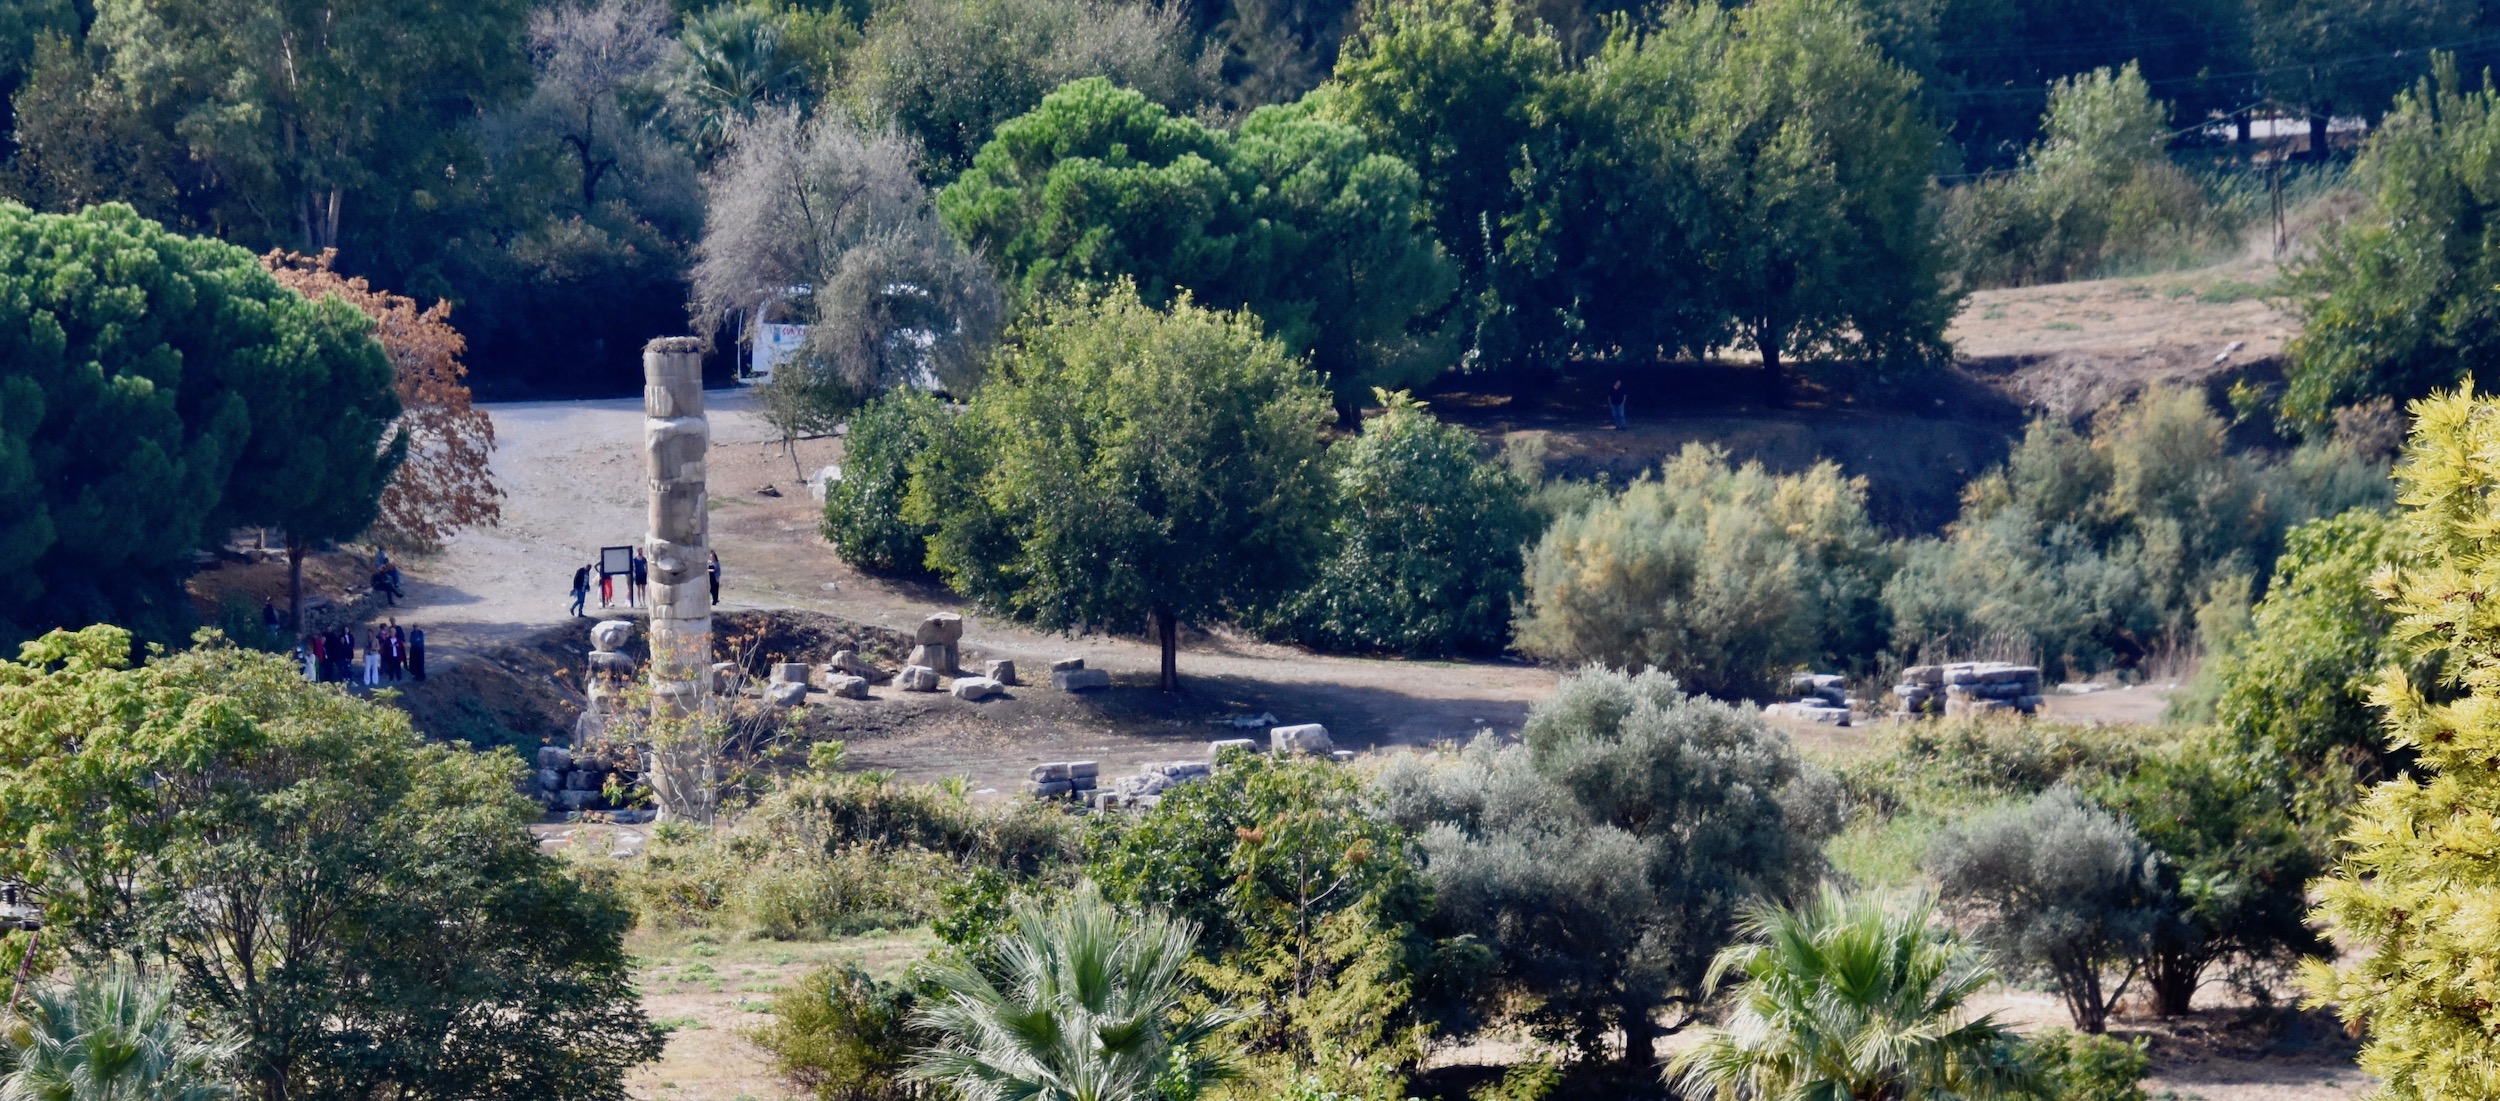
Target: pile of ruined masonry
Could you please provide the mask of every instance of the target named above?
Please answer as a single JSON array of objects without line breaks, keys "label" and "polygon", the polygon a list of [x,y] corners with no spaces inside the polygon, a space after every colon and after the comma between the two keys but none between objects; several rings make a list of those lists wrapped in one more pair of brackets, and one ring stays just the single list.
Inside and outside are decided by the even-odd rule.
[{"label": "pile of ruined masonry", "polygon": [[1999,662],[1967,662],[1908,667],[1893,690],[1902,705],[1895,717],[1910,718],[1940,714],[1949,717],[2003,713],[2033,714],[2042,703],[2042,675],[2038,666]]},{"label": "pile of ruined masonry", "polygon": [[[1208,744],[1208,760],[1163,762],[1144,765],[1138,773],[1117,778],[1106,787],[1101,784],[1097,761],[1052,762],[1034,766],[1029,775],[1026,793],[1040,799],[1074,799],[1099,810],[1154,807],[1171,788],[1210,777],[1231,753],[1254,753],[1259,744],[1251,738],[1217,740]],[[1316,723],[1274,727],[1270,731],[1270,750],[1276,754],[1321,756],[1341,762],[1352,759],[1352,752],[1336,750],[1325,726]]]},{"label": "pile of ruined masonry", "polygon": [[1828,725],[1849,726],[1855,701],[1846,695],[1845,678],[1836,674],[1799,673],[1791,677],[1789,687],[1792,700],[1765,706],[1765,714],[1783,715]]},{"label": "pile of ruined masonry", "polygon": [[612,782],[617,791],[631,790],[640,780],[641,762],[631,749],[604,744],[572,750],[559,746],[540,746],[536,754],[535,794],[552,811],[613,810],[607,794]]}]

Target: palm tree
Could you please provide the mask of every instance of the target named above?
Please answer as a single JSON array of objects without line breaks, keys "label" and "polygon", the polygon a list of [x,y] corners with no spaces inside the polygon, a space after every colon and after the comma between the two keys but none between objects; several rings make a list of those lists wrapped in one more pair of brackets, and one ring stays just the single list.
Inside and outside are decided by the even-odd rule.
[{"label": "palm tree", "polygon": [[97,975],[80,975],[67,985],[32,991],[30,1008],[11,1031],[8,1042],[13,1066],[0,1080],[0,1101],[220,1101],[233,1095],[224,1068],[238,1047],[231,1039],[197,1039],[190,1032],[167,984],[144,979],[125,967]]},{"label": "palm tree", "polygon": [[1011,930],[992,941],[979,956],[959,952],[935,965],[932,977],[946,995],[914,1016],[917,1024],[941,1037],[940,1044],[918,1055],[910,1077],[944,1084],[969,1101],[1152,1101],[1173,1085],[1214,1081],[1227,1075],[1228,1067],[1201,1050],[1214,1033],[1240,1018],[1227,1010],[1177,1013],[1186,986],[1181,970],[1195,948],[1197,930],[1157,912],[1129,915],[1107,902],[1089,881],[1063,903],[1047,911],[1027,901],[1014,907]]},{"label": "palm tree", "polygon": [[1998,976],[1982,955],[1950,932],[1930,926],[1934,902],[1921,894],[1890,906],[1880,899],[1846,896],[1828,887],[1802,910],[1759,906],[1746,918],[1747,941],[1722,950],[1706,978],[1711,989],[1730,973],[1743,976],[1737,1011],[1724,1029],[1675,1059],[1668,1072],[1686,1095],[1729,1101],[1932,1101],[2021,1097],[2035,1093],[2037,1074],[2022,1038],[1987,1015],[1967,1019],[1967,1001]]},{"label": "palm tree", "polygon": [[805,83],[805,71],[798,59],[781,46],[788,18],[763,4],[725,4],[689,21],[681,39],[682,62],[674,84],[678,107],[698,145],[708,153],[722,148],[738,125],[753,118],[767,105],[793,96]]}]

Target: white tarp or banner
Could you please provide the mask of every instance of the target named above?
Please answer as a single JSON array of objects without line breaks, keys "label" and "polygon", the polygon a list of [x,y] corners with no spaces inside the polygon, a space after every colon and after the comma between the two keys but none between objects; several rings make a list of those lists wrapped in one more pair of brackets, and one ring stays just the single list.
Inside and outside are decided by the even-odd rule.
[{"label": "white tarp or banner", "polygon": [[752,343],[750,373],[755,378],[769,378],[776,366],[795,353],[806,337],[808,326],[797,324],[766,323],[758,325]]}]

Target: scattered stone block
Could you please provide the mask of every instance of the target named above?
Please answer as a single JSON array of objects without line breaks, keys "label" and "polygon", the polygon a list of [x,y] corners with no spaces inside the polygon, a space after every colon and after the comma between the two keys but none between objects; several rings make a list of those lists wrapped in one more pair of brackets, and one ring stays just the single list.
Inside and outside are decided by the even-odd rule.
[{"label": "scattered stone block", "polygon": [[1079,668],[1065,671],[1055,671],[1052,675],[1053,688],[1071,692],[1105,688],[1111,686],[1111,678],[1105,670]]},{"label": "scattered stone block", "polygon": [[852,650],[842,650],[835,653],[830,664],[843,673],[867,679],[873,683],[884,683],[894,675],[860,657]]},{"label": "scattered stone block", "polygon": [[595,790],[568,790],[557,793],[559,802],[567,811],[580,811],[594,807],[600,799],[601,793]]},{"label": "scattered stone block", "polygon": [[1053,798],[1067,795],[1072,789],[1070,784],[1066,779],[1047,781],[1034,781],[1027,784],[1027,791],[1036,798]]},{"label": "scattered stone block", "polygon": [[568,790],[583,791],[596,791],[602,787],[602,777],[600,773],[587,769],[573,769],[564,775],[564,788]]},{"label": "scattered stone block", "polygon": [[560,790],[563,785],[563,772],[553,768],[540,768],[536,774],[537,786],[545,790]]},{"label": "scattered stone block", "polygon": [[1256,740],[1247,738],[1217,740],[1210,742],[1208,754],[1210,762],[1220,762],[1226,752],[1235,750],[1245,753],[1258,753],[1259,744]]},{"label": "scattered stone block", "polygon": [[1069,764],[1065,762],[1036,764],[1028,771],[1028,779],[1035,782],[1061,781],[1070,779],[1071,775]]},{"label": "scattered stone block", "polygon": [[1270,732],[1271,749],[1280,754],[1328,754],[1335,748],[1325,725],[1313,723],[1274,727]]},{"label": "scattered stone block", "polygon": [[952,695],[958,699],[973,701],[983,700],[1003,694],[1005,687],[995,680],[985,677],[964,677],[956,680],[952,687]]},{"label": "scattered stone block", "polygon": [[636,672],[637,664],[630,655],[613,651],[593,651],[588,656],[588,666],[593,673],[620,677],[630,677]]},{"label": "scattered stone block", "polygon": [[1077,657],[1055,659],[1051,662],[1050,671],[1054,673],[1086,669],[1085,659]]},{"label": "scattered stone block", "polygon": [[1355,752],[1347,750],[1335,750],[1330,753],[1332,760],[1338,763],[1346,763],[1354,760]]},{"label": "scattered stone block", "polygon": [[935,692],[939,690],[940,676],[936,670],[927,666],[911,665],[904,668],[898,676],[898,684],[904,691],[919,692]]},{"label": "scattered stone block", "polygon": [[958,671],[958,658],[956,646],[949,643],[919,643],[910,653],[908,664],[926,666],[937,670],[943,674],[951,675]]},{"label": "scattered stone block", "polygon": [[962,633],[962,618],[955,613],[936,613],[926,617],[917,627],[915,633],[915,642],[922,644],[953,645],[960,641]]},{"label": "scattered stone block", "polygon": [[987,662],[984,671],[985,676],[1002,684],[1011,686],[1019,683],[1015,664],[1013,660],[1000,659]]},{"label": "scattered stone block", "polygon": [[764,694],[764,703],[777,708],[794,708],[803,704],[809,687],[803,682],[776,682],[767,685]]},{"label": "scattered stone block", "polygon": [[836,675],[827,678],[827,690],[836,697],[858,700],[870,700],[869,681],[863,677],[848,675]]},{"label": "scattered stone block", "polygon": [[564,747],[552,745],[542,745],[537,751],[537,764],[539,768],[560,770],[571,767],[571,752]]},{"label": "scattered stone block", "polygon": [[633,621],[620,619],[612,619],[596,622],[589,633],[594,650],[605,651],[616,651],[621,649],[632,639],[635,628]]},{"label": "scattered stone block", "polygon": [[712,693],[718,695],[734,694],[739,688],[744,677],[742,668],[736,662],[720,662],[710,665],[710,685]]},{"label": "scattered stone block", "polygon": [[776,663],[772,666],[769,677],[770,684],[793,684],[806,685],[810,679],[811,668],[803,663]]},{"label": "scattered stone block", "polygon": [[1067,775],[1072,779],[1093,778],[1099,775],[1099,763],[1095,761],[1075,761],[1066,763]]}]

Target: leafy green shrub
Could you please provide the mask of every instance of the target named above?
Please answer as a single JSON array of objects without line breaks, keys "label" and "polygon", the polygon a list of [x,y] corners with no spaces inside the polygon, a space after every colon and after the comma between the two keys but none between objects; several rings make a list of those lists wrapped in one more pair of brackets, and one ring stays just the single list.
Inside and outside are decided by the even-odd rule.
[{"label": "leafy green shrub", "polygon": [[822,531],[846,561],[865,571],[895,574],[926,574],[927,530],[903,517],[903,502],[909,486],[911,462],[930,448],[938,434],[947,429],[947,414],[933,396],[908,388],[877,396],[850,417],[841,478],[827,485]]},{"label": "leafy green shrub", "polygon": [[2292,813],[2320,850],[2343,828],[2342,816],[2360,786],[2391,777],[2413,758],[2409,748],[2387,742],[2380,727],[2380,711],[2370,703],[2370,688],[2400,653],[2389,639],[2394,617],[2371,587],[2373,577],[2403,561],[2405,538],[2395,522],[2380,511],[2354,510],[2292,529],[2263,599],[2253,608],[2253,627],[2234,646],[2210,662],[2200,677],[2214,685],[2213,721],[2234,743],[2247,776],[2290,806]]},{"label": "leafy green shrub", "polygon": [[2063,1101],[2148,1101],[2141,1084],[2152,1063],[2143,1037],[2125,1041],[2105,1035],[2080,1034],[2052,1028],[2032,1037],[2030,1047],[2041,1073],[2045,1095]]},{"label": "leafy green shrub", "polygon": [[1435,945],[1420,929],[1431,904],[1411,836],[1368,811],[1360,776],[1332,763],[1238,754],[1207,779],[1166,792],[1158,806],[1131,822],[1114,822],[1094,837],[1087,869],[1111,899],[1188,919],[1201,931],[1195,977],[1217,998],[1249,1014],[1233,1035],[1254,1063],[1284,1072],[1307,1067],[1329,1088],[1395,1097],[1424,1055],[1424,1042],[1434,1029]]},{"label": "leafy green shrub", "polygon": [[2255,589],[2256,568],[2277,554],[2285,529],[2312,518],[2387,499],[2382,466],[2342,442],[2312,443],[2277,463],[2229,449],[2227,424],[2193,391],[2157,390],[2099,414],[2087,435],[2052,417],[2034,420],[2004,466],[1966,486],[1961,516],[1942,538],[1911,543],[1882,595],[1892,620],[1892,651],[1905,661],[1977,655],[2034,658],[2079,674],[2195,644],[2200,618],[2215,623]]},{"label": "leafy green shrub", "polygon": [[1797,665],[1862,668],[1883,638],[1882,588],[1893,563],[1890,552],[1865,515],[1865,485],[1827,461],[1797,475],[1772,475],[1755,462],[1731,468],[1723,451],[1692,443],[1653,478],[1640,479],[1611,500],[1556,520],[1527,557],[1528,600],[1516,626],[1520,649],[1551,661],[1662,668],[1692,690],[1724,698],[1766,698]]},{"label": "leafy green shrub", "polygon": [[1379,773],[1372,796],[1382,815],[1420,836],[1434,893],[1431,927],[1438,935],[1478,937],[1494,955],[1485,992],[1544,1038],[1570,1043],[1597,1057],[1609,1028],[1627,1031],[1626,1058],[1638,1067],[1653,1063],[1658,1010],[1699,1005],[1712,955],[1735,935],[1741,905],[1757,895],[1780,896],[1814,869],[1816,836],[1798,828],[1780,797],[1804,772],[1786,738],[1752,713],[1681,692],[1672,678],[1653,670],[1636,676],[1592,669],[1565,678],[1555,695],[1532,709],[1518,746],[1482,737],[1462,751],[1398,756]]},{"label": "leafy green shrub", "polygon": [[910,1101],[930,1095],[928,1087],[904,1077],[913,1054],[929,1041],[910,1023],[919,999],[910,984],[882,985],[852,964],[818,967],[773,997],[771,1022],[752,1033],[754,1042],[772,1056],[776,1071],[820,1101]]},{"label": "leafy green shrub", "polygon": [[2001,286],[2095,277],[2119,267],[2202,259],[2202,254],[2233,245],[2246,211],[2209,191],[2162,154],[2169,132],[2169,105],[2152,99],[2149,87],[2132,61],[2116,71],[2103,68],[2056,81],[2051,86],[2043,134],[2015,174],[1974,181],[1949,192],[1942,232],[1953,245],[1966,280],[1975,286]]},{"label": "leafy green shrub", "polygon": [[1409,395],[1381,393],[1384,411],[1365,423],[1361,435],[1335,445],[1335,498],[1329,540],[1334,545],[1318,566],[1316,581],[1271,614],[1275,633],[1330,649],[1394,651],[1414,656],[1501,650],[1521,584],[1520,557],[1536,522],[1525,501],[1526,489],[1511,472],[1478,458],[1475,438],[1462,428],[1441,423]]},{"label": "leafy green shrub", "polygon": [[2132,772],[2103,790],[2102,801],[2136,825],[2142,837],[2161,854],[2162,914],[2153,931],[2141,967],[2161,1014],[2184,1015],[2213,965],[2230,963],[2235,984],[2262,1005],[2290,963],[2329,948],[2307,924],[2307,885],[2323,868],[2295,827],[2275,788],[2258,780],[2223,740],[2201,733],[2147,755]]},{"label": "leafy green shrub", "polygon": [[2007,966],[2051,978],[2079,1030],[2096,1034],[2104,1031],[2114,994],[2103,983],[2107,970],[2126,967],[2142,955],[2161,915],[2158,857],[2127,822],[2094,805],[2070,787],[2060,785],[2023,804],[1988,812],[1937,837],[1927,861],[1945,899],[1978,927],[1980,937]]},{"label": "leafy green shrub", "polygon": [[2489,291],[2500,279],[2500,244],[2480,229],[2500,208],[2500,167],[2486,153],[2500,127],[2500,96],[2486,72],[2481,88],[2468,86],[2452,56],[2442,55],[2431,79],[2397,97],[2383,124],[2374,131],[2353,173],[2371,197],[2364,212],[2325,231],[2316,250],[2293,266],[2285,281],[2302,319],[2301,333],[2288,344],[2283,417],[2305,431],[2324,431],[2338,409],[2375,396],[2407,401],[2490,370],[2500,359],[2500,302]]},{"label": "leafy green shrub", "polygon": [[655,832],[641,859],[616,872],[616,883],[650,928],[722,928],[775,939],[805,939],[916,924],[948,913],[945,885],[983,868],[1027,879],[1072,864],[1077,845],[1077,821],[1056,809],[1025,801],[980,808],[936,785],[904,785],[857,774],[798,776],[721,826]]}]

